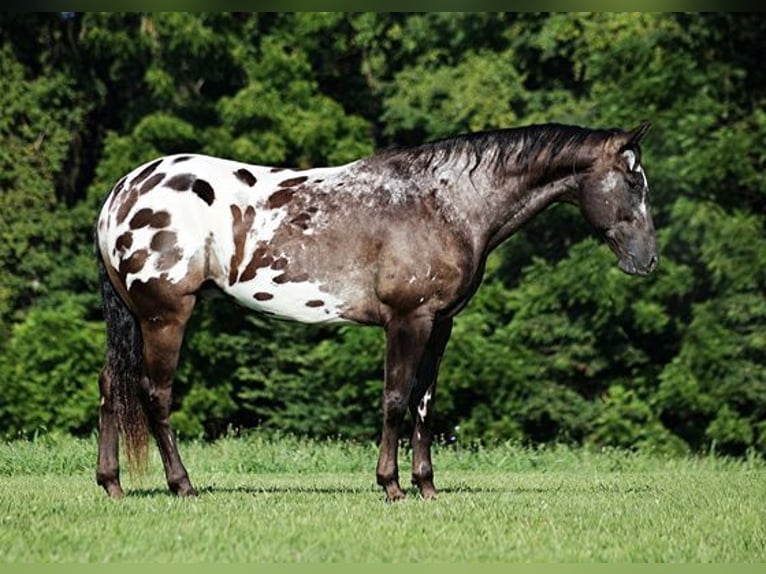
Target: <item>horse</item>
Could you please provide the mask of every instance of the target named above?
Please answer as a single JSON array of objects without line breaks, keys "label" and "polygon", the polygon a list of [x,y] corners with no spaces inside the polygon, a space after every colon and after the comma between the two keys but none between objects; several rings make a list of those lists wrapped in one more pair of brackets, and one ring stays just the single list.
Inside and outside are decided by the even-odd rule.
[{"label": "horse", "polygon": [[614,252],[620,269],[631,275],[648,275],[659,265],[646,175],[642,166],[640,140],[651,125],[645,121],[633,129],[597,129],[552,123],[469,133],[405,148],[391,148],[340,166],[297,169],[256,165],[203,155],[181,154],[152,159],[121,178],[105,199],[96,224],[96,242],[107,336],[105,364],[99,375],[100,401],[96,481],[112,498],[125,496],[120,483],[118,449],[121,436],[130,462],[145,454],[150,433],[157,442],[170,492],[183,496],[195,494],[169,422],[173,382],[185,329],[201,291],[213,287],[254,311],[306,323],[350,323],[383,327],[386,336],[381,435],[376,477],[389,502],[403,498],[397,458],[400,431],[408,410],[412,418],[412,482],[425,500],[436,496],[431,455],[433,410],[438,370],[456,317],[480,286],[488,254],[543,209],[557,202],[573,203]]}]

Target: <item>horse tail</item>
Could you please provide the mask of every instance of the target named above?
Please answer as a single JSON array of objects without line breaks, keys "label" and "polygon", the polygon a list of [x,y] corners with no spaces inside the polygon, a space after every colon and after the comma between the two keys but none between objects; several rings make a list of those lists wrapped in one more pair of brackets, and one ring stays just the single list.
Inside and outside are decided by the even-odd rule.
[{"label": "horse tail", "polygon": [[147,464],[149,426],[144,404],[140,395],[143,355],[143,342],[139,323],[115,288],[106,270],[103,257],[99,251],[98,257],[100,284],[101,282],[103,315],[106,325],[106,367],[110,388],[109,393],[111,401],[119,432],[122,437],[130,471],[138,473],[145,471]]}]

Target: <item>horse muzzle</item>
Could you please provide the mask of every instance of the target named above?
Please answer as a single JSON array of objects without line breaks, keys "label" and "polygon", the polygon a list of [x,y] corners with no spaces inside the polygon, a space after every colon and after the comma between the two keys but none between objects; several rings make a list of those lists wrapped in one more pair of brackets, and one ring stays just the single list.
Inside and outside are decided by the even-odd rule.
[{"label": "horse muzzle", "polygon": [[627,274],[632,275],[647,276],[655,271],[659,264],[659,258],[657,254],[650,255],[647,261],[638,262],[636,257],[629,254],[627,256],[618,258],[618,267]]},{"label": "horse muzzle", "polygon": [[606,231],[604,235],[607,243],[618,258],[618,267],[627,274],[632,275],[647,276],[654,272],[659,264],[659,256],[657,252],[655,239],[653,233],[631,233],[617,227]]}]

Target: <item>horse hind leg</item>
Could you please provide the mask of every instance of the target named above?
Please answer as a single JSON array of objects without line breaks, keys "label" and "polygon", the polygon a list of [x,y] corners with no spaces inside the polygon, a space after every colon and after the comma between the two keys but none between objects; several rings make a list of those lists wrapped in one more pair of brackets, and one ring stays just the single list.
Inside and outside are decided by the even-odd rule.
[{"label": "horse hind leg", "polygon": [[143,363],[143,375],[140,385],[150,428],[159,448],[169,488],[174,493],[181,496],[195,495],[195,492],[181,459],[175,437],[169,421],[172,398],[172,384],[174,379],[185,328],[195,303],[195,295],[183,295],[170,307],[164,308],[154,314],[145,314],[141,322],[141,327],[144,344]]},{"label": "horse hind leg", "polygon": [[96,478],[97,483],[105,489],[109,496],[120,499],[124,496],[119,477],[119,459],[118,455],[119,439],[119,430],[116,418],[115,408],[111,385],[111,378],[108,368],[104,366],[99,377],[100,401],[99,416],[98,455]]}]

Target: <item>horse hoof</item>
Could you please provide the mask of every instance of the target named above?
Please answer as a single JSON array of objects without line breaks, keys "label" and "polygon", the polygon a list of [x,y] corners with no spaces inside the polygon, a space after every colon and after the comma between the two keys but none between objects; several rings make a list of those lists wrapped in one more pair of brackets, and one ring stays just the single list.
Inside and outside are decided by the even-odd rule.
[{"label": "horse hoof", "polygon": [[125,496],[120,484],[119,479],[97,477],[97,483],[103,488],[106,493],[110,498],[119,499]]},{"label": "horse hoof", "polygon": [[180,489],[174,493],[180,497],[193,497],[197,496],[197,492],[196,491],[193,487],[189,486],[188,488]]},{"label": "horse hoof", "polygon": [[436,489],[432,486],[428,487],[422,487],[420,490],[420,495],[423,500],[435,500],[437,497],[437,493]]},{"label": "horse hoof", "polygon": [[118,484],[112,484],[104,487],[109,497],[113,499],[122,499],[125,495],[120,485]]},{"label": "horse hoof", "polygon": [[170,485],[171,492],[176,495],[180,497],[192,497],[197,495],[196,491],[189,481],[183,483],[178,485]]},{"label": "horse hoof", "polygon": [[398,483],[394,482],[389,484],[384,487],[386,494],[386,502],[390,502],[389,503],[404,499],[406,496],[399,486]]}]

